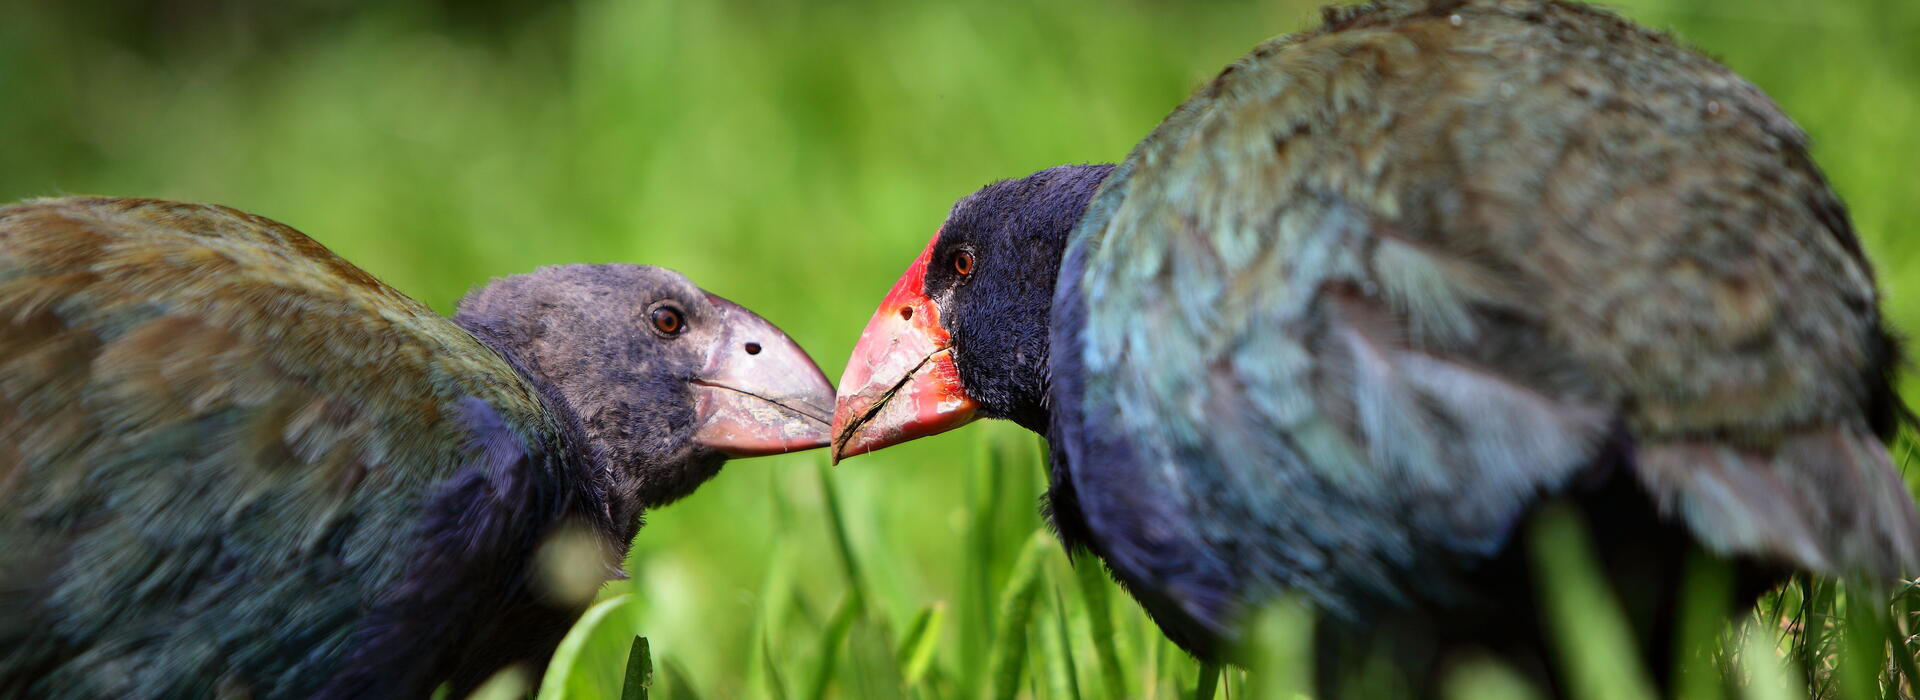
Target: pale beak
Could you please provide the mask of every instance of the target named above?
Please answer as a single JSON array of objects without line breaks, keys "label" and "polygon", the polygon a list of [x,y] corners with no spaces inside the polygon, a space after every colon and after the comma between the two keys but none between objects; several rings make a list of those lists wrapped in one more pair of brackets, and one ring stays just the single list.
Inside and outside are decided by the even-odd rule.
[{"label": "pale beak", "polygon": [[711,449],[736,457],[768,455],[827,446],[833,387],[812,359],[784,332],[752,312],[721,297],[709,294],[708,298],[721,313],[722,335],[712,349],[703,371],[693,380],[698,426],[693,440]]}]

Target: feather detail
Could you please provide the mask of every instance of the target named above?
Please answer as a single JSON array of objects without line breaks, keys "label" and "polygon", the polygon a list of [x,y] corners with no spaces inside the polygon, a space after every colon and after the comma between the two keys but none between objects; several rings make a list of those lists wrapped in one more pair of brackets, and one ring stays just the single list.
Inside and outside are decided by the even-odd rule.
[{"label": "feather detail", "polygon": [[1666,511],[1682,518],[1710,549],[1725,554],[1757,555],[1785,561],[1816,573],[1862,576],[1886,582],[1920,566],[1920,520],[1916,519],[1913,502],[1880,440],[1860,428],[1828,427],[1788,435],[1767,446],[1745,447],[1722,440],[1702,439],[1644,446],[1639,453],[1638,474]]},{"label": "feather detail", "polygon": [[1882,576],[1915,568],[1915,510],[1874,433],[1902,413],[1886,377],[1893,358],[1870,269],[1838,200],[1806,152],[1806,136],[1754,85],[1670,38],[1577,3],[1469,0],[1461,2],[1380,2],[1329,13],[1326,27],[1269,41],[1225,69],[1157,127],[1109,176],[1068,243],[1054,298],[1051,365],[1055,473],[1084,522],[1059,527],[1090,541],[1175,639],[1204,654],[1218,646],[1236,612],[1281,590],[1306,594],[1337,620],[1365,621],[1369,610],[1447,609],[1538,503],[1625,474],[1710,549],[1749,562]]},{"label": "feather detail", "polygon": [[[27,679],[92,695],[210,695],[218,688],[271,695],[311,693],[336,671],[364,605],[417,574],[421,559],[409,557],[426,487],[490,463],[494,473],[545,454],[528,452],[557,442],[559,431],[530,384],[475,338],[283,225],[230,209],[154,200],[56,199],[0,208],[0,483],[0,695]],[[496,412],[491,435],[513,425],[512,442],[472,443],[461,405],[479,400]]]}]

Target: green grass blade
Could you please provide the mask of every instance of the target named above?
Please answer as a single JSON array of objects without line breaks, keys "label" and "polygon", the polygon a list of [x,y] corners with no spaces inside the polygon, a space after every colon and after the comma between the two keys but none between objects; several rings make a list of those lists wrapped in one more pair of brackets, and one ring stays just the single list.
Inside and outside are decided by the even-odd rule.
[{"label": "green grass blade", "polygon": [[1029,643],[1028,628],[1033,616],[1033,609],[1040,590],[1040,574],[1042,558],[1052,545],[1052,537],[1043,531],[1036,531],[1020,553],[1001,595],[997,628],[992,644],[992,660],[989,673],[993,698],[1013,698],[1020,689]]},{"label": "green grass blade", "polygon": [[647,700],[653,677],[653,669],[648,640],[641,636],[635,636],[630,651],[621,694],[622,700]]},{"label": "green grass blade", "polygon": [[1162,645],[1160,641],[1164,636],[1156,629],[1147,629],[1142,631],[1147,638],[1143,644],[1145,659],[1139,666],[1143,673],[1141,684],[1142,695],[1149,700],[1155,700],[1159,697],[1162,664],[1159,655]]},{"label": "green grass blade", "polygon": [[896,657],[898,648],[886,623],[878,618],[879,610],[866,606],[857,617],[848,639],[849,669],[852,673],[847,696],[873,700],[885,700],[904,698],[906,684]]},{"label": "green grass blade", "polygon": [[754,648],[757,657],[757,679],[767,695],[784,699],[787,695],[788,689],[778,663],[775,640],[787,640],[790,618],[794,617],[793,602],[799,595],[792,578],[790,560],[783,556],[772,560],[760,589],[751,639],[759,641]]},{"label": "green grass blade", "polygon": [[1828,622],[1832,619],[1836,596],[1836,585],[1825,579],[1802,575],[1797,579],[1803,591],[1794,629],[1796,640],[1793,648],[1803,675],[1805,686],[1813,690],[1816,697],[1824,697],[1825,693],[1821,691],[1825,680],[1820,673],[1824,666],[1822,657],[1825,652]]},{"label": "green grass blade", "polygon": [[1732,571],[1729,564],[1696,549],[1688,558],[1682,583],[1679,624],[1676,624],[1671,676],[1676,680],[1675,697],[1691,700],[1714,700],[1723,696],[1720,669],[1715,665],[1714,653],[1727,622],[1726,611],[1732,610]]},{"label": "green grass blade", "polygon": [[668,691],[666,695],[674,700],[698,700],[701,696],[691,679],[691,675],[675,660],[671,658],[664,658],[662,665],[662,669]]},{"label": "green grass blade", "polygon": [[1033,698],[1063,699],[1072,697],[1069,676],[1060,656],[1065,646],[1058,629],[1051,621],[1045,602],[1036,602],[1036,615],[1033,628],[1030,633],[1038,638],[1039,643],[1030,645],[1027,662],[1028,668],[1032,669],[1030,684],[1035,688]]},{"label": "green grass blade", "polygon": [[1109,582],[1100,564],[1088,554],[1072,564],[1090,624],[1094,647],[1104,688],[1104,697],[1120,697],[1128,695],[1129,690],[1122,671],[1109,599]]},{"label": "green grass blade", "polygon": [[1220,680],[1221,670],[1217,664],[1205,663],[1201,667],[1192,695],[1193,700],[1213,700]]},{"label": "green grass blade", "polygon": [[808,696],[813,700],[820,700],[825,697],[838,665],[840,654],[849,633],[860,612],[862,598],[856,593],[850,591],[830,620],[828,627],[819,644],[817,654],[818,662]]},{"label": "green grass blade", "polygon": [[538,695],[539,700],[557,700],[564,696],[573,670],[595,627],[612,613],[636,600],[631,594],[623,594],[606,599],[590,607],[570,629],[557,647],[543,675]]},{"label": "green grass blade", "polygon": [[1893,662],[1896,672],[1885,679],[1888,696],[1901,697],[1914,697],[1916,690],[1920,685],[1915,679],[1920,679],[1920,665],[1917,665],[1914,650],[1908,645],[1906,637],[1900,630],[1900,625],[1894,620],[1889,620],[1884,623],[1887,642],[1890,646]]},{"label": "green grass blade", "polygon": [[824,461],[817,465],[820,487],[827,506],[828,518],[836,547],[840,556],[846,578],[853,591],[864,598],[866,592],[865,579],[858,559],[854,551],[839,497],[830,474],[830,468]]},{"label": "green grass blade", "polygon": [[1885,642],[1887,637],[1882,624],[1884,613],[1878,603],[1885,598],[1871,587],[1856,584],[1848,586],[1845,592],[1843,605],[1845,625],[1841,638],[1841,651],[1836,672],[1841,698],[1848,700],[1878,700],[1882,670],[1887,667]]},{"label": "green grass blade", "polygon": [[1179,698],[1181,693],[1181,680],[1178,673],[1174,668],[1177,654],[1171,646],[1162,640],[1155,640],[1154,671],[1155,682],[1150,689],[1150,697],[1157,698],[1163,696],[1170,698]]},{"label": "green grass blade", "polygon": [[1739,657],[1742,673],[1745,677],[1744,700],[1803,700],[1807,698],[1801,676],[1790,668],[1796,657],[1790,656],[1783,659],[1776,644],[1770,643],[1773,635],[1754,632],[1744,635],[1745,641]]},{"label": "green grass blade", "polygon": [[[1001,493],[1004,480],[1004,465],[991,440],[983,438],[977,444],[984,468],[976,470],[969,483],[973,491],[967,530],[969,556],[967,598],[961,609],[962,663],[969,668],[981,668],[991,663],[996,570],[1002,564],[999,542],[1002,502]],[[967,685],[971,693],[983,688],[984,679],[978,674],[961,674],[960,682]]]},{"label": "green grass blade", "polygon": [[1888,639],[1900,676],[1889,680],[1893,690],[1907,697],[1920,696],[1920,668],[1917,668],[1916,657],[1920,652],[1914,645],[1912,627],[1915,603],[1920,602],[1915,581],[1907,581],[1902,584],[1900,594],[1894,597],[1889,606],[1892,616],[1887,625]]},{"label": "green grass blade", "polygon": [[1067,683],[1067,696],[1077,700],[1082,697],[1078,666],[1073,650],[1074,645],[1066,610],[1068,600],[1060,593],[1058,585],[1052,586],[1055,616],[1058,631],[1059,645],[1056,655],[1064,665],[1064,672]]},{"label": "green grass blade", "polygon": [[762,636],[762,651],[763,679],[768,697],[774,700],[787,700],[789,693],[779,663],[772,648],[772,643],[770,638]]},{"label": "green grass blade", "polygon": [[1607,588],[1582,524],[1575,513],[1562,505],[1543,510],[1529,542],[1534,560],[1538,586],[1548,607],[1548,623],[1555,652],[1569,682],[1572,697],[1590,700],[1627,700],[1654,697],[1653,689],[1638,658],[1632,635],[1618,601]]},{"label": "green grass blade", "polygon": [[830,622],[830,613],[823,615],[821,610],[816,608],[812,602],[796,588],[790,592],[786,600],[789,620],[782,628],[789,628],[796,623],[801,627],[812,629],[822,628]]},{"label": "green grass blade", "polygon": [[921,611],[915,618],[896,655],[897,661],[902,670],[904,683],[908,688],[917,685],[924,676],[934,656],[945,620],[946,606],[945,602],[936,602]]},{"label": "green grass blade", "polygon": [[1307,696],[1313,685],[1313,614],[1304,603],[1297,601],[1283,601],[1267,605],[1255,616],[1246,634],[1248,647],[1240,653],[1248,662],[1248,698],[1288,700]]}]

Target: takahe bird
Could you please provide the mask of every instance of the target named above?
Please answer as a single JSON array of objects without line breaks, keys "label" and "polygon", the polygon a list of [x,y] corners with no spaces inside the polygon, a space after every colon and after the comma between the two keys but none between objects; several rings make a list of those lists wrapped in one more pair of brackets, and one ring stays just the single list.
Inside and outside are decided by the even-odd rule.
[{"label": "takahe bird", "polygon": [[[540,562],[586,568],[590,584],[616,575],[645,509],[683,498],[729,458],[825,446],[832,387],[807,355],[774,325],[665,269],[621,264],[554,266],[494,281],[466,296],[452,320],[437,315],[285,225],[219,206],[132,199],[52,199],[0,208],[0,697],[424,697],[443,681],[462,694],[511,663],[537,672],[586,601],[557,594]],[[570,531],[594,554],[572,562],[541,554]]]},{"label": "takahe bird", "polygon": [[1903,413],[1889,378],[1897,359],[1869,267],[1843,207],[1807,153],[1807,138],[1757,87],[1671,38],[1578,3],[1524,0],[1429,1],[1330,8],[1318,29],[1269,41],[1227,68],[1164,121],[1119,165],[1066,166],[991,185],[961,200],[875,313],[846,367],[835,417],[835,458],[863,453],[988,417],[1010,419],[1050,439],[1050,521],[1066,543],[1099,555],[1174,640],[1202,657],[1218,657],[1252,607],[1283,591],[1306,596],[1323,615],[1321,659],[1387,646],[1417,683],[1449,652],[1474,646],[1514,658],[1541,651],[1535,596],[1517,534],[1544,503],[1567,501],[1582,513],[1649,651],[1666,644],[1681,562],[1695,546],[1732,563],[1746,599],[1789,569],[1885,579],[1920,563],[1920,525],[1884,445]]}]

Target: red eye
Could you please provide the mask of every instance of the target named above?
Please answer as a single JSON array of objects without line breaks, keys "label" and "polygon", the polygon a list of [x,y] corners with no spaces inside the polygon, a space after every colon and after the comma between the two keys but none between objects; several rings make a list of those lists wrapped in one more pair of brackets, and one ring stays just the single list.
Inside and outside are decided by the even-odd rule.
[{"label": "red eye", "polygon": [[971,253],[963,251],[957,254],[953,260],[953,266],[955,271],[961,275],[970,275],[974,266],[974,258]]},{"label": "red eye", "polygon": [[680,311],[672,307],[664,306],[653,309],[650,315],[651,322],[657,331],[665,335],[674,335],[681,331],[684,325],[684,320]]}]

